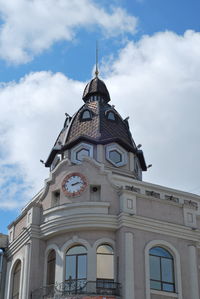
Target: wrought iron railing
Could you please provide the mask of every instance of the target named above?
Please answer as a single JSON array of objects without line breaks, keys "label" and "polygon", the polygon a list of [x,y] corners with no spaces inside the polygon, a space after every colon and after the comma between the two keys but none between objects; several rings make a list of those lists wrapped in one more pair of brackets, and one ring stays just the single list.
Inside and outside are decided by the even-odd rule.
[{"label": "wrought iron railing", "polygon": [[115,282],[106,280],[106,281],[101,280],[97,281],[88,281],[83,279],[77,280],[72,280],[72,279],[63,282],[59,284],[51,285],[42,287],[31,292],[31,299],[58,299],[67,297],[69,295],[98,295],[107,296],[111,295],[120,296],[120,284]]}]

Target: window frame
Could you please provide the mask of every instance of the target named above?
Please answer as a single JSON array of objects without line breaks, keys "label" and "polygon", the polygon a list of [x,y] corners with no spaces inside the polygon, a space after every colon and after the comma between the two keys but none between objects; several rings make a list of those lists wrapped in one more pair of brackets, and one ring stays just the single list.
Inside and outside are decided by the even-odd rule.
[{"label": "window frame", "polygon": [[[88,252],[87,248],[83,245],[82,244],[79,244],[69,247],[65,254],[65,281],[69,281],[71,279],[66,279],[67,269],[67,256],[75,256],[75,278],[72,278],[72,280],[79,281],[87,281],[88,271],[87,267],[88,259]],[[85,264],[86,268],[85,269],[86,277],[82,278],[78,278],[78,272],[79,256],[86,256],[86,260]],[[86,252],[84,253],[70,254],[66,254],[72,249],[76,247],[84,247]]]},{"label": "window frame", "polygon": [[[127,154],[124,149],[117,144],[111,144],[106,146],[106,160],[107,160],[112,164],[117,167],[120,167],[126,165],[128,160],[127,155]],[[117,163],[114,162],[110,157],[110,152],[112,152],[113,151],[117,151],[120,155],[121,153],[121,161]]]},{"label": "window frame", "polygon": [[[166,249],[160,246],[153,246],[149,251],[149,263],[150,261],[150,257],[152,256],[157,258],[159,262],[159,273],[160,279],[158,280],[151,278],[151,264],[150,267],[150,288],[153,290],[161,291],[170,293],[174,293],[175,291],[175,282],[174,265],[174,259],[170,252]],[[171,269],[172,281],[174,282],[168,282],[163,280],[163,268],[162,261],[167,259],[170,260],[172,262],[170,271]],[[154,254],[151,253],[151,250],[156,248],[160,248],[165,251],[170,255],[170,257],[166,257]],[[155,288],[151,287],[151,282],[156,282],[160,283],[161,288]],[[166,284],[172,286],[173,290],[172,291],[166,290],[164,288],[164,284]]]},{"label": "window frame", "polygon": [[[81,110],[80,116],[80,120],[81,122],[88,121],[92,120],[93,112],[89,109],[88,108],[84,109],[82,112]],[[85,112],[88,112],[89,113],[89,117],[83,118],[83,116]]]},{"label": "window frame", "polygon": [[78,160],[77,157],[77,153],[81,151],[83,149],[87,150],[89,153],[89,155],[85,157],[89,157],[93,158],[93,154],[94,150],[93,149],[93,145],[86,143],[81,142],[81,143],[71,149],[71,161],[76,164],[79,164],[83,162],[83,160]]},{"label": "window frame", "polygon": [[[105,111],[105,115],[107,120],[113,122],[117,122],[117,116],[116,112],[110,109]],[[115,119],[109,118],[109,114],[112,113],[114,117],[114,118]]]},{"label": "window frame", "polygon": [[[12,279],[11,297],[11,299],[19,299],[21,294],[21,284],[22,278],[21,280],[22,276],[22,262],[19,258],[15,263],[13,268]],[[15,280],[18,274],[19,276],[18,286],[17,291],[19,292],[15,293],[14,294]],[[18,268],[19,266],[19,270]]]},{"label": "window frame", "polygon": [[[103,244],[99,244],[96,249],[96,280],[100,282],[106,281],[107,282],[114,282],[115,275],[114,262],[115,258],[114,254],[114,250],[112,246],[111,245],[106,243],[101,243]],[[113,274],[113,278],[104,278],[98,277],[98,273],[97,275],[98,269],[98,262],[97,264],[98,258],[97,260],[98,255],[111,256],[112,258],[113,269],[112,270]],[[100,247],[102,246],[108,246],[112,249],[112,253],[98,253],[99,246]]]},{"label": "window frame", "polygon": [[[144,252],[145,254],[145,271],[146,299],[151,299],[151,294],[164,295],[169,296],[169,294],[174,297],[178,299],[183,299],[182,282],[181,264],[181,260],[180,255],[178,251],[170,242],[163,240],[159,239],[155,239],[150,241],[146,244]],[[175,291],[174,293],[162,291],[158,291],[156,290],[150,289],[150,274],[149,255],[149,251],[152,247],[156,247],[157,246],[162,247],[169,251],[172,255],[174,259],[174,266],[175,286]]]},{"label": "window frame", "polygon": [[[56,253],[55,249],[50,249],[52,250],[49,250],[47,257],[47,267],[46,272],[47,270],[46,275],[46,284],[49,285],[54,285],[55,283],[55,279],[56,263]],[[54,264],[54,282],[50,284],[49,281],[50,279],[50,275],[52,274],[49,273],[51,269],[51,266],[50,266],[53,260]],[[53,258],[49,256],[53,253],[54,254]]]}]

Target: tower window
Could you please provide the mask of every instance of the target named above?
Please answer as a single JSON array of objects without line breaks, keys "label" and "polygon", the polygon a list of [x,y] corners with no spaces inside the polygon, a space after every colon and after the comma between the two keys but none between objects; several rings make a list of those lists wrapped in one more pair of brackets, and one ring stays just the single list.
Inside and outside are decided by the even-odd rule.
[{"label": "tower window", "polygon": [[81,120],[84,120],[82,121],[87,120],[91,120],[92,119],[92,115],[90,111],[88,110],[84,110],[81,115]]},{"label": "tower window", "polygon": [[116,164],[120,163],[122,161],[122,157],[121,152],[120,154],[117,150],[113,150],[109,152],[109,156],[110,160],[111,160]]},{"label": "tower window", "polygon": [[116,144],[112,144],[107,146],[106,147],[106,159],[115,166],[118,167],[125,165],[127,162],[127,154],[124,150],[123,148]]},{"label": "tower window", "polygon": [[106,117],[107,119],[112,121],[116,121],[116,116],[114,112],[112,111],[106,111]]},{"label": "tower window", "polygon": [[82,148],[82,149],[76,152],[76,159],[80,161],[82,161],[84,156],[90,156],[90,152],[89,149]]},{"label": "tower window", "polygon": [[174,270],[174,264],[173,257],[166,249],[159,247],[154,247],[149,250],[150,265],[150,285],[151,289],[152,289],[169,292],[173,292],[175,291]]},{"label": "tower window", "polygon": [[86,156],[91,157],[93,157],[93,146],[89,144],[85,143],[80,143],[71,150],[71,161],[74,163],[78,164],[82,162],[84,157]]},{"label": "tower window", "polygon": [[57,191],[52,192],[52,207],[55,207],[59,205],[60,203],[60,190],[55,190]]}]

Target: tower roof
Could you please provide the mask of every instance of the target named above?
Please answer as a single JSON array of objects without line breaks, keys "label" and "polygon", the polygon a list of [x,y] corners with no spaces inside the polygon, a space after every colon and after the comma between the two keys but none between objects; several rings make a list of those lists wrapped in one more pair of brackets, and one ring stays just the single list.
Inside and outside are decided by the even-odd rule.
[{"label": "tower roof", "polygon": [[104,82],[97,77],[99,76],[97,76],[89,82],[86,86],[83,93],[83,97],[82,97],[85,103],[89,99],[91,95],[95,95],[98,94],[102,96],[105,102],[109,102],[110,100],[110,96],[106,86]]},{"label": "tower roof", "polygon": [[45,166],[50,166],[57,153],[71,148],[80,142],[83,141],[95,144],[102,144],[117,143],[128,151],[135,153],[140,161],[143,170],[146,170],[146,165],[142,151],[138,151],[130,131],[127,119],[123,119],[113,106],[107,103],[110,101],[110,96],[105,83],[96,76],[96,77],[89,82],[86,86],[83,93],[83,99],[85,103],[74,115],[71,119],[68,114],[64,126],[64,127],[61,131],[47,160]]}]

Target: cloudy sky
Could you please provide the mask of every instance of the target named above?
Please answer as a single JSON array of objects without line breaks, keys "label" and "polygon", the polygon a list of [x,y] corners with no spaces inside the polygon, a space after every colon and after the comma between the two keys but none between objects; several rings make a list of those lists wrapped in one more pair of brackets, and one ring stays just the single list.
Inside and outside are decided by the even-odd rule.
[{"label": "cloudy sky", "polygon": [[199,0],[108,0],[0,0],[0,169],[0,232],[6,232],[6,226],[19,214],[20,210],[43,186],[44,179],[48,177],[48,170],[38,161],[46,159],[63,124],[65,111],[72,115],[82,104],[81,98],[84,87],[93,75],[95,60],[95,45],[97,39],[99,44],[99,60],[100,76],[105,82],[110,92],[112,103],[124,118],[130,115],[130,127],[136,144],[141,143],[147,164],[154,164],[144,175],[143,180],[194,193],[200,194],[199,158],[200,146],[199,114],[200,110],[200,23],[199,18],[200,4]]}]

